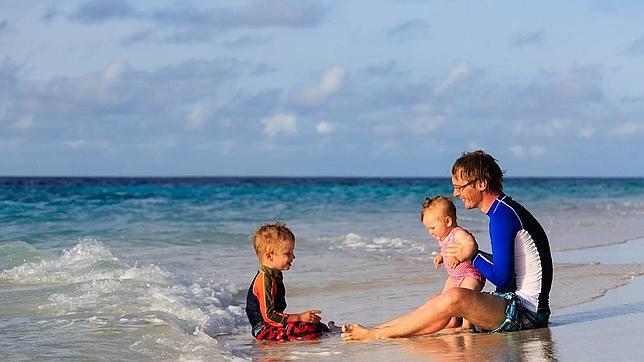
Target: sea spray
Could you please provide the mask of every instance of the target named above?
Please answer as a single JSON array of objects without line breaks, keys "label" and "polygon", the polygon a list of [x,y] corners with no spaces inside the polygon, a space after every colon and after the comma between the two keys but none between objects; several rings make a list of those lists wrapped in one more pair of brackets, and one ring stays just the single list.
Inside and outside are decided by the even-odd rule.
[{"label": "sea spray", "polygon": [[[128,265],[112,254],[111,250],[96,239],[85,238],[70,250],[65,250],[60,257],[36,262],[28,262],[0,272],[0,282],[6,285],[23,285],[35,288],[30,301],[37,303],[30,308],[16,305],[14,310],[4,310],[3,314],[43,315],[45,325],[59,330],[58,335],[96,329],[106,331],[128,331],[133,338],[130,344],[134,350],[141,348],[142,344],[160,343],[172,349],[180,343],[175,339],[180,335],[201,335],[212,336],[244,333],[248,330],[247,321],[241,306],[236,303],[234,296],[240,293],[233,285],[212,280],[196,280],[189,285],[180,284],[170,271],[156,265]],[[191,359],[190,348],[186,349],[185,345],[194,345],[195,351],[207,348],[198,344],[206,342],[210,354],[229,355],[229,351],[220,348],[212,338],[194,337],[182,343],[181,354]],[[161,335],[156,338],[148,338],[149,333],[155,334],[160,331]]]}]

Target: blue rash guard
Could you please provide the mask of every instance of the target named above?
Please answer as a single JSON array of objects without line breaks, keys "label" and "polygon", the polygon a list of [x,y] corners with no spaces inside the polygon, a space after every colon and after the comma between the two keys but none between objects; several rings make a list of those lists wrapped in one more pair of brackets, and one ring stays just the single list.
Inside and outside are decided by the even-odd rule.
[{"label": "blue rash guard", "polygon": [[541,313],[550,313],[549,302],[549,293],[551,288],[553,273],[552,259],[547,235],[537,220],[521,205],[502,192],[493,203],[487,213],[489,217],[489,230],[491,242],[492,254],[488,254],[480,251],[474,257],[473,264],[487,280],[491,281],[497,288],[496,292],[514,292],[519,298],[523,306],[530,311]]}]

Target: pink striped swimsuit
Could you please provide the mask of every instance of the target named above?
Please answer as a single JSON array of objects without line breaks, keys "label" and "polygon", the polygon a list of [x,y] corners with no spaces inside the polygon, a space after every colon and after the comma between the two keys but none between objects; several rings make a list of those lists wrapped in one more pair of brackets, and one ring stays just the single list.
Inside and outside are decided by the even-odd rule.
[{"label": "pink striped swimsuit", "polygon": [[[463,281],[466,277],[471,277],[479,281],[479,282],[483,281],[483,278],[479,271],[471,264],[466,262],[461,262],[452,270],[444,259],[444,267],[448,274],[451,279],[456,286],[460,286]],[[439,242],[441,249],[441,254],[443,253],[447,245],[451,244],[455,242],[455,234],[457,230],[465,230],[459,227],[455,227],[448,235],[445,239]]]}]

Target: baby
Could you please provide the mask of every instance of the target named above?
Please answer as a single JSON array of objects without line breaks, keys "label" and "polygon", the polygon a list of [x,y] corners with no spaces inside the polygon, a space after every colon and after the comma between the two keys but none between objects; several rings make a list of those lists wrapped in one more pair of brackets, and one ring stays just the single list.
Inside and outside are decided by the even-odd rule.
[{"label": "baby", "polygon": [[[444,196],[437,196],[432,198],[426,198],[423,203],[420,217],[422,222],[427,229],[430,235],[436,239],[441,247],[441,253],[434,258],[434,266],[437,270],[443,264],[448,274],[448,277],[443,288],[443,292],[450,288],[457,287],[465,288],[477,291],[481,291],[486,281],[479,272],[473,267],[469,261],[463,261],[452,257],[445,259],[442,253],[446,246],[455,242],[461,242],[467,239],[472,239],[473,237],[469,232],[457,225],[456,216],[456,207],[450,199]],[[449,328],[458,327],[458,320],[454,316],[447,327]],[[471,329],[471,324],[467,320],[463,320],[462,328],[467,329]]]}]

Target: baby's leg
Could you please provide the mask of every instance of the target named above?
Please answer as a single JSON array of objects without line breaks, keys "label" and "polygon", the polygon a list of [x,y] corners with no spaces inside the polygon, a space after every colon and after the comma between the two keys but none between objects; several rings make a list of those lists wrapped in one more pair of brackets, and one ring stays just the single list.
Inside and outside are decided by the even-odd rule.
[{"label": "baby's leg", "polygon": [[475,278],[469,276],[464,278],[460,285],[461,289],[462,288],[470,289],[476,291],[480,291],[482,290],[484,286],[484,282],[480,281]]},{"label": "baby's leg", "polygon": [[456,286],[454,282],[453,283],[452,278],[448,277],[445,282],[444,287],[441,293],[442,294],[449,289],[454,287]]},{"label": "baby's leg", "polygon": [[[482,290],[484,286],[484,282],[478,280],[472,277],[465,277],[463,281],[461,282],[460,287],[473,290],[476,291],[480,291]],[[472,324],[468,321],[464,319],[461,328],[465,330],[465,329],[468,330],[472,328]]]},{"label": "baby's leg", "polygon": [[[441,294],[445,293],[445,291],[456,286],[452,279],[453,278],[448,277],[446,280],[444,287],[441,293]],[[458,317],[452,317],[450,321],[446,327],[444,328],[455,328],[459,326],[460,325],[460,321]]]}]

